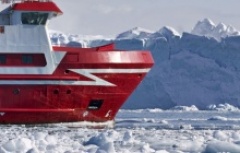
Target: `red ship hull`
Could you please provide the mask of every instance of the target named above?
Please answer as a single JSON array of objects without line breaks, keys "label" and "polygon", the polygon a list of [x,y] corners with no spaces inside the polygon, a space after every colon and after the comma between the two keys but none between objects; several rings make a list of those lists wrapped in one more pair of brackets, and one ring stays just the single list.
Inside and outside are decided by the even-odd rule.
[{"label": "red ship hull", "polygon": [[[0,123],[29,124],[53,123],[66,122],[77,122],[81,121],[100,122],[112,121],[120,108],[138,85],[153,65],[153,60],[151,54],[146,51],[112,51],[114,47],[110,45],[99,48],[80,48],[58,47],[53,47],[54,52],[66,52],[63,58],[52,75],[0,75],[0,106]],[[76,73],[80,70],[85,70],[85,73]]]},{"label": "red ship hull", "polygon": [[144,77],[153,65],[153,60],[151,54],[147,51],[119,51],[114,49],[114,44],[93,48],[80,48],[56,46],[52,46],[47,27],[48,21],[62,14],[62,11],[58,8],[56,4],[48,0],[22,0],[17,2],[13,1],[11,5],[0,13],[0,113],[0,124],[16,124],[73,123],[85,121],[89,122],[102,123],[112,122],[117,113],[120,108]]}]

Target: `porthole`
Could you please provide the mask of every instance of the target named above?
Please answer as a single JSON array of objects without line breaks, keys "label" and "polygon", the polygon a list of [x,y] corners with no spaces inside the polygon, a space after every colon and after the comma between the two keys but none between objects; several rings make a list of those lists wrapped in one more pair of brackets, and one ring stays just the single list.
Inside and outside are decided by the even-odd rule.
[{"label": "porthole", "polygon": [[59,94],[59,90],[57,89],[56,89],[52,92],[55,94]]},{"label": "porthole", "polygon": [[14,95],[18,95],[20,93],[20,89],[16,88],[18,89],[13,89],[13,93]]},{"label": "porthole", "polygon": [[66,93],[67,94],[71,94],[71,90],[67,90]]}]

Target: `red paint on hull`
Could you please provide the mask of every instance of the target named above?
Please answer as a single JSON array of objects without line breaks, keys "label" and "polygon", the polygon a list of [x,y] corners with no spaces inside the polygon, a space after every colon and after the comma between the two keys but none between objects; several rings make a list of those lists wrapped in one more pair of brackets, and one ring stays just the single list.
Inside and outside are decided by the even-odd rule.
[{"label": "red paint on hull", "polygon": [[[16,14],[11,18],[9,16],[9,22],[5,25],[7,30],[11,20],[15,18],[13,29],[15,29],[16,34],[10,30],[2,31],[1,35],[7,43],[1,48],[0,59],[0,92],[0,123],[31,124],[70,122],[88,121],[93,122],[103,122],[112,121],[120,108],[138,85],[140,84],[144,77],[153,65],[154,61],[149,51],[120,51],[115,49],[113,44],[92,48],[82,48],[58,46],[52,47],[46,34],[45,23],[41,22],[32,23],[32,15],[36,18],[48,19],[44,15],[51,15],[49,19],[62,12],[53,2],[46,0],[25,0],[19,3],[14,3],[10,9],[9,15]],[[31,34],[36,35],[39,40],[28,46],[17,39],[21,37],[15,35],[26,31],[27,40],[30,40]],[[29,20],[26,23],[25,18]],[[42,16],[41,12],[45,12]],[[25,15],[24,19],[21,15]],[[21,26],[25,24],[29,26]],[[25,28],[24,31],[20,28]],[[19,48],[21,52],[17,51]],[[14,39],[9,38],[14,37]]]},{"label": "red paint on hull", "polygon": [[[103,122],[113,120],[119,109],[142,80],[146,74],[147,73],[109,73],[93,74],[98,77],[114,84],[115,86],[87,86],[81,85],[80,86],[66,85],[0,85],[0,123],[31,124],[47,123],[70,122],[84,121],[97,122]],[[109,68],[124,69],[149,68],[154,64],[150,53],[138,51],[133,53],[129,52],[122,52],[116,51],[117,54],[132,57],[124,59],[121,61],[114,62],[112,58],[111,53],[106,51],[99,55],[95,52],[78,52],[79,61],[69,62],[67,57],[71,52],[66,54],[53,75],[26,75],[22,76],[16,75],[0,75],[0,80],[4,80],[8,78],[9,81],[14,80],[41,80],[54,78],[60,80],[92,80],[90,79],[84,78],[77,74],[71,71],[66,74],[65,70],[74,69],[89,68],[100,69],[104,68],[105,69]],[[95,110],[88,109],[91,99],[103,99],[103,104],[99,109]],[[18,94],[13,93],[15,89],[19,90]],[[86,59],[87,56],[89,60]],[[104,56],[107,56],[103,59]]]}]

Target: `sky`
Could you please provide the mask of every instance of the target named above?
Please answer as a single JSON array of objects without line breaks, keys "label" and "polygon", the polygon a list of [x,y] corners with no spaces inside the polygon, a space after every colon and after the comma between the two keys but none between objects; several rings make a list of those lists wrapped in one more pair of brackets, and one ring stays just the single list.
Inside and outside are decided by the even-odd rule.
[{"label": "sky", "polygon": [[55,0],[64,13],[61,17],[53,20],[50,25],[50,28],[67,33],[89,35],[115,35],[135,27],[141,27],[155,32],[164,26],[169,26],[174,28],[181,33],[183,31],[190,32],[191,30],[198,21],[208,17],[211,20],[216,23],[222,22],[233,26],[240,30],[240,0]]},{"label": "sky", "polygon": [[215,23],[223,22],[223,23],[232,25],[238,29],[240,29],[240,0],[54,0],[64,13],[63,15],[51,21],[49,27],[51,29],[70,34],[97,35],[115,35],[135,27],[141,27],[155,32],[164,26],[168,26],[172,27],[181,33],[183,31],[190,32],[191,30],[198,21],[207,18],[211,19]]}]

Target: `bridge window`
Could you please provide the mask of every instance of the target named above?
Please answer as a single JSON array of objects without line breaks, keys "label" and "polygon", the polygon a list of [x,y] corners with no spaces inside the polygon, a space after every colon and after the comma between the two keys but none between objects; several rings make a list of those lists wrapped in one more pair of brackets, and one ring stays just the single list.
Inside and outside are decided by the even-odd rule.
[{"label": "bridge window", "polygon": [[6,62],[6,56],[4,55],[0,55],[0,64],[5,64]]},{"label": "bridge window", "polygon": [[22,55],[22,63],[25,64],[32,64],[33,62],[33,57],[30,55]]},{"label": "bridge window", "polygon": [[26,13],[22,13],[21,18],[23,24],[38,25],[45,25],[48,18],[48,13],[31,12],[24,12]]}]

